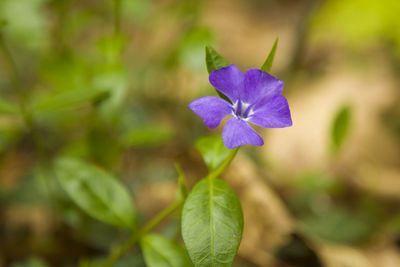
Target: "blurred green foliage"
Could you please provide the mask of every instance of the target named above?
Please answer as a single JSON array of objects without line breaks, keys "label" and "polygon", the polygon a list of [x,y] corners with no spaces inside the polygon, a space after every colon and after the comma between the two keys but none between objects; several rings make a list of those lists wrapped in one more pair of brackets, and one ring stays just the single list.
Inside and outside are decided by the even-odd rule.
[{"label": "blurred green foliage", "polygon": [[[163,80],[152,80],[150,85],[140,83],[144,76],[155,69],[158,76],[163,70],[164,58],[144,58],[141,51],[136,51],[125,60],[126,49],[132,42],[132,35],[121,30],[128,23],[135,25],[136,29],[146,29],[150,14],[160,14],[161,10],[153,10],[151,1],[121,1],[119,30],[113,23],[114,11],[112,1],[94,5],[87,0],[78,4],[68,0],[26,0],[20,1],[6,0],[0,2],[0,48],[0,159],[3,164],[12,153],[21,154],[28,153],[29,162],[25,165],[21,162],[18,186],[0,189],[0,208],[17,205],[30,206],[39,205],[51,210],[62,222],[59,231],[65,231],[66,225],[74,230],[83,245],[103,249],[103,255],[112,242],[125,238],[126,233],[119,233],[114,229],[87,216],[80,208],[98,218],[120,225],[114,214],[103,213],[104,204],[115,207],[108,211],[119,210],[122,206],[113,198],[105,201],[95,197],[97,193],[84,188],[110,189],[121,183],[126,184],[125,180],[119,182],[112,178],[101,179],[102,175],[89,164],[82,171],[80,187],[75,188],[69,183],[67,167],[52,169],[53,159],[63,155],[81,158],[104,167],[112,175],[124,178],[128,175],[120,163],[132,149],[145,161],[154,151],[161,148],[175,136],[175,131],[170,122],[174,118],[161,122],[160,114],[166,114],[146,95],[146,91],[160,88]],[[185,38],[175,40],[176,51],[187,50],[182,55],[190,56],[195,49],[203,51],[205,42],[210,41],[204,36],[211,36],[208,30],[188,31]],[[72,244],[60,241],[61,237],[52,236],[50,240],[57,249]],[[125,228],[133,228],[132,213],[125,210],[118,215],[131,218]],[[65,252],[65,258],[60,257],[58,264],[76,262],[76,258],[70,257]],[[62,187],[71,195],[79,198],[80,209],[73,203]],[[117,195],[131,205],[132,197],[124,192]],[[97,173],[99,180],[94,181],[86,171],[91,170]],[[146,171],[167,173],[160,168],[150,170],[147,164],[143,164]],[[184,5],[170,6],[172,14]],[[37,261],[27,261],[24,266],[33,266]],[[138,170],[134,176],[140,178],[144,171]],[[63,183],[58,183],[55,177],[61,175]],[[74,173],[81,167],[72,167]],[[144,215],[138,214],[139,220]],[[93,186],[85,187],[86,183]],[[80,248],[84,254],[85,248]]]},{"label": "blurred green foliage", "polygon": [[322,2],[313,19],[312,23],[314,28],[321,34],[327,36],[336,37],[347,45],[349,45],[355,48],[363,47],[382,42],[384,40],[391,42],[395,45],[398,57],[400,54],[400,22],[398,18],[400,7],[400,2],[396,0],[331,0]]},{"label": "blurred green foliage", "polygon": [[[334,177],[328,173],[314,171],[301,174],[297,179],[296,190],[292,193],[288,199],[289,206],[299,219],[297,227],[302,232],[308,236],[331,242],[351,244],[357,244],[365,241],[372,237],[379,226],[379,218],[386,212],[380,208],[380,203],[376,203],[372,206],[367,202],[376,200],[371,200],[366,196],[354,200],[349,197],[346,187],[338,181],[338,177]],[[347,203],[352,203],[351,206]]]},{"label": "blurred green foliage", "polygon": [[0,16],[5,22],[4,30],[6,35],[16,44],[24,48],[34,51],[39,51],[43,52],[47,45],[49,45],[49,24],[45,12],[46,0],[23,0],[19,1],[5,0],[0,3]]}]

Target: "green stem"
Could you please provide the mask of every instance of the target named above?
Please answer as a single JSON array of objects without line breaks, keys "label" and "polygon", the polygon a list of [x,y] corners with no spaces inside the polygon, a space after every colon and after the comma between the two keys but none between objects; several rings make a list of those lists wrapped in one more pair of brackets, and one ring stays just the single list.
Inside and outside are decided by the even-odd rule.
[{"label": "green stem", "polygon": [[169,215],[175,211],[177,209],[183,204],[184,200],[185,199],[181,198],[180,199],[176,201],[160,213],[143,227],[142,230],[142,234],[144,234],[150,231],[151,230]]},{"label": "green stem", "polygon": [[208,174],[206,178],[215,178],[217,177],[225,171],[225,170],[230,164],[236,155],[239,149],[239,147],[231,150],[230,149],[230,153],[226,159],[214,170]]},{"label": "green stem", "polygon": [[146,234],[150,231],[168,216],[181,206],[184,201],[183,197],[169,206],[160,213],[150,221],[142,228],[138,231],[132,234],[132,236],[126,241],[122,245],[119,249],[112,253],[108,259],[102,267],[109,267],[113,266],[118,259],[124,254],[134,245]]}]

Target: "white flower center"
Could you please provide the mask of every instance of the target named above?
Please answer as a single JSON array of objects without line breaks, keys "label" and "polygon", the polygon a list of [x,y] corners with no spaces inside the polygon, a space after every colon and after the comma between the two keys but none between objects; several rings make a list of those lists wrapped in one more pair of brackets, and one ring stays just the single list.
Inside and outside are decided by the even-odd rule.
[{"label": "white flower center", "polygon": [[232,114],[237,117],[242,119],[246,121],[249,119],[254,112],[251,104],[238,100],[232,105],[234,110],[233,110]]}]

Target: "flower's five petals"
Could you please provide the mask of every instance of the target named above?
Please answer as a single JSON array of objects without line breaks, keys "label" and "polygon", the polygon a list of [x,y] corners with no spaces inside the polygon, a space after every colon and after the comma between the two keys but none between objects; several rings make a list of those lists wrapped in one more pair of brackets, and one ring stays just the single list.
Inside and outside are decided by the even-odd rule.
[{"label": "flower's five petals", "polygon": [[276,78],[268,73],[258,69],[248,69],[245,74],[245,82],[246,90],[241,99],[248,103],[255,103],[261,100],[268,101],[273,97],[281,94],[284,86],[284,82]]},{"label": "flower's five petals", "polygon": [[189,103],[188,105],[191,110],[195,113],[202,118],[207,127],[212,128],[217,127],[225,116],[232,114],[233,109],[230,103],[218,97],[214,96],[204,96]]},{"label": "flower's five petals", "polygon": [[245,85],[244,81],[245,77],[243,73],[239,68],[232,64],[231,65],[212,71],[209,76],[209,80],[212,85],[218,90],[229,98],[233,103],[239,99],[240,95],[245,89]]},{"label": "flower's five petals", "polygon": [[225,126],[222,135],[223,142],[227,148],[231,149],[248,144],[260,146],[264,143],[259,134],[250,127],[249,122],[264,128],[278,128],[287,127],[292,125],[291,115],[287,101],[285,97],[281,95],[284,84],[282,81],[263,71],[258,69],[250,69],[244,74],[234,65],[228,66],[211,72],[209,78],[211,84],[218,90],[229,98],[232,104],[220,98],[213,96],[209,96],[203,97],[191,102],[189,106],[196,114],[200,116],[209,128],[213,128],[217,127],[225,116],[232,115]]},{"label": "flower's five petals", "polygon": [[285,97],[280,95],[274,97],[269,101],[262,106],[254,110],[254,114],[248,119],[248,121],[257,125],[264,128],[277,128],[288,127],[292,125],[292,121],[288,103]]},{"label": "flower's five petals", "polygon": [[264,144],[262,139],[257,132],[252,129],[248,123],[243,120],[236,117],[232,117],[232,118],[228,120],[222,133],[222,138],[225,145],[228,149],[232,149],[243,145],[248,144],[260,146]]}]

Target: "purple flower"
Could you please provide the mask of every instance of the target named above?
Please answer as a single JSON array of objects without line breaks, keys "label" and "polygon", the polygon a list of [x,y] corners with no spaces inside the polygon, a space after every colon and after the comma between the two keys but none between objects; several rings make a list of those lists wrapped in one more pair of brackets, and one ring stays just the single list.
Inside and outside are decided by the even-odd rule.
[{"label": "purple flower", "polygon": [[226,147],[230,149],[249,144],[260,146],[264,144],[263,140],[258,133],[250,127],[249,122],[264,128],[278,128],[287,127],[292,125],[292,121],[288,103],[285,97],[281,95],[283,89],[284,83],[271,75],[259,69],[250,69],[244,74],[234,64],[212,71],[209,76],[210,83],[218,90],[229,98],[232,104],[219,97],[213,96],[204,96],[189,103],[190,109],[202,118],[207,127],[214,128],[218,126],[225,116],[232,115],[226,124],[222,134],[222,138]]}]

